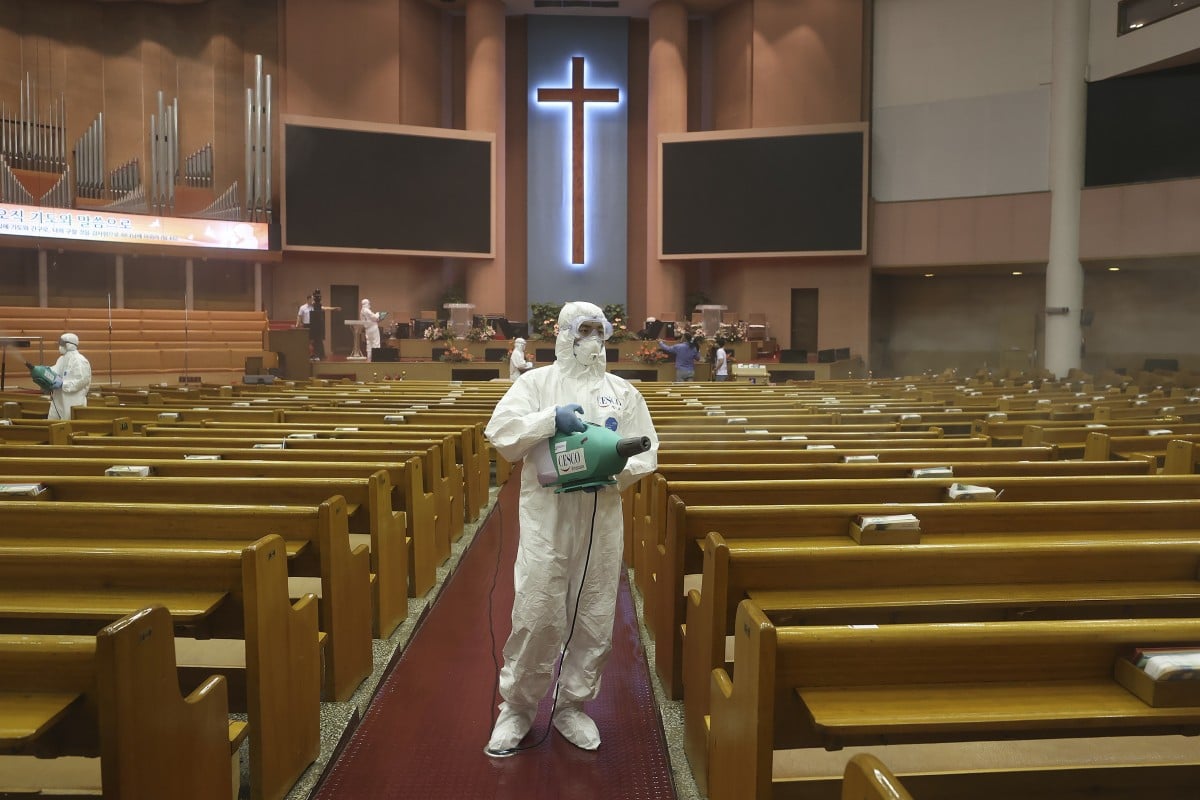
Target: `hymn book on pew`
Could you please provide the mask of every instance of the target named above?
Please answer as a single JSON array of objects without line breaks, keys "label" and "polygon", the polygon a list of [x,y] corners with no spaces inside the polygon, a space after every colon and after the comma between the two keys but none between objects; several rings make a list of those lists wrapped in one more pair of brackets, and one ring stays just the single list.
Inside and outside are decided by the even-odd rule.
[{"label": "hymn book on pew", "polygon": [[0,484],[0,499],[27,499],[36,498],[46,493],[47,489],[43,484],[37,483],[15,483],[13,484]]},{"label": "hymn book on pew", "polygon": [[1183,647],[1169,648],[1138,648],[1135,652],[1134,664],[1154,680],[1165,680],[1200,679],[1200,647]]},{"label": "hymn book on pew", "polygon": [[921,542],[920,520],[912,513],[885,515],[858,515],[850,523],[850,536],[860,544],[912,544]]},{"label": "hymn book on pew", "polygon": [[998,499],[997,491],[988,487],[955,482],[949,486],[946,493],[947,499],[954,501],[963,501],[980,500],[989,501]]}]

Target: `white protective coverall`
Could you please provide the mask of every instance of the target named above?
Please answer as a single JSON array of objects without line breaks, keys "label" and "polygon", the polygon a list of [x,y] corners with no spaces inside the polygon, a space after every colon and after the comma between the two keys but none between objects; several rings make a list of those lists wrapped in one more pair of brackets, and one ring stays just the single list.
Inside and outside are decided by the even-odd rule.
[{"label": "white protective coverall", "polygon": [[371,309],[370,300],[365,298],[361,301],[360,317],[363,327],[367,360],[371,360],[373,350],[380,348],[380,334],[379,323],[381,315]]},{"label": "white protective coverall", "polygon": [[570,630],[586,558],[587,566],[575,627],[561,669],[554,725],[570,742],[588,750],[599,746],[597,726],[580,709],[581,704],[598,696],[603,668],[610,654],[623,550],[623,526],[620,491],[657,467],[658,439],[644,398],[627,380],[606,373],[603,341],[578,342],[574,333],[580,320],[599,320],[611,332],[600,308],[590,303],[570,302],[560,312],[555,363],[524,374],[499,401],[484,433],[503,457],[514,463],[556,433],[556,407],[577,403],[583,408],[583,420],[607,426],[621,437],[648,436],[652,449],[629,459],[614,485],[593,493],[583,491],[555,494],[553,487],[540,487],[533,458],[524,459],[519,508],[520,540],[514,568],[515,591],[511,633],[505,645],[499,688],[503,701],[487,750],[493,756],[517,745],[532,725],[539,702],[550,688],[557,659]]},{"label": "white protective coverall", "polygon": [[526,340],[518,337],[514,340],[513,351],[510,356],[509,365],[509,379],[515,381],[523,372],[532,368],[534,363],[527,360],[526,351]]},{"label": "white protective coverall", "polygon": [[50,407],[48,414],[48,419],[71,419],[71,407],[87,405],[87,395],[92,379],[92,372],[89,360],[78,351],[78,337],[72,333],[64,333],[59,340],[59,357],[51,369],[62,379],[62,387],[52,389]]}]

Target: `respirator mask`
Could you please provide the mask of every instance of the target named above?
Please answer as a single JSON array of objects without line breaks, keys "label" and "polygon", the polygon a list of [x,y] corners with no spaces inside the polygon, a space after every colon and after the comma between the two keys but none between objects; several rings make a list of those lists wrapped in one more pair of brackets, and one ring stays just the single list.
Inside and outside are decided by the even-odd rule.
[{"label": "respirator mask", "polygon": [[570,331],[574,339],[574,352],[576,360],[583,364],[591,364],[600,362],[604,356],[604,342],[612,335],[612,324],[602,317],[580,317],[571,321]]}]

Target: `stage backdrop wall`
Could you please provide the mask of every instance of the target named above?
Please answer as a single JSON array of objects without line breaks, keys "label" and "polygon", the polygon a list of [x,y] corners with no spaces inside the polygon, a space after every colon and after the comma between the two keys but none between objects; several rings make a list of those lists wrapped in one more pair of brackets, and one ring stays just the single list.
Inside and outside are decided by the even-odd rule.
[{"label": "stage backdrop wall", "polygon": [[[528,167],[528,248],[527,259],[528,300],[532,303],[583,299],[600,304],[626,302],[627,274],[627,214],[628,20],[621,18],[530,16],[528,22]],[[572,87],[572,58],[583,56],[585,89],[619,89],[619,102],[587,102],[584,107],[585,135],[585,258],[583,264],[572,264],[572,220],[571,104],[564,102],[537,102],[538,89],[559,89]]]}]

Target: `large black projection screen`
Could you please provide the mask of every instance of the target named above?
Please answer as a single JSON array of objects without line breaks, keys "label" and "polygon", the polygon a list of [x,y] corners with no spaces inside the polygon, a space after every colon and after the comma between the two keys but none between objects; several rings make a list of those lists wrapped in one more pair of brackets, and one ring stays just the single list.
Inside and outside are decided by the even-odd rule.
[{"label": "large black projection screen", "polygon": [[861,255],[866,253],[867,145],[867,124],[857,124],[738,130],[666,135],[660,137],[660,257],[664,259],[803,256],[820,255]]},{"label": "large black projection screen", "polygon": [[283,116],[282,227],[284,249],[494,258],[495,135],[447,129],[356,123],[300,116]]}]

